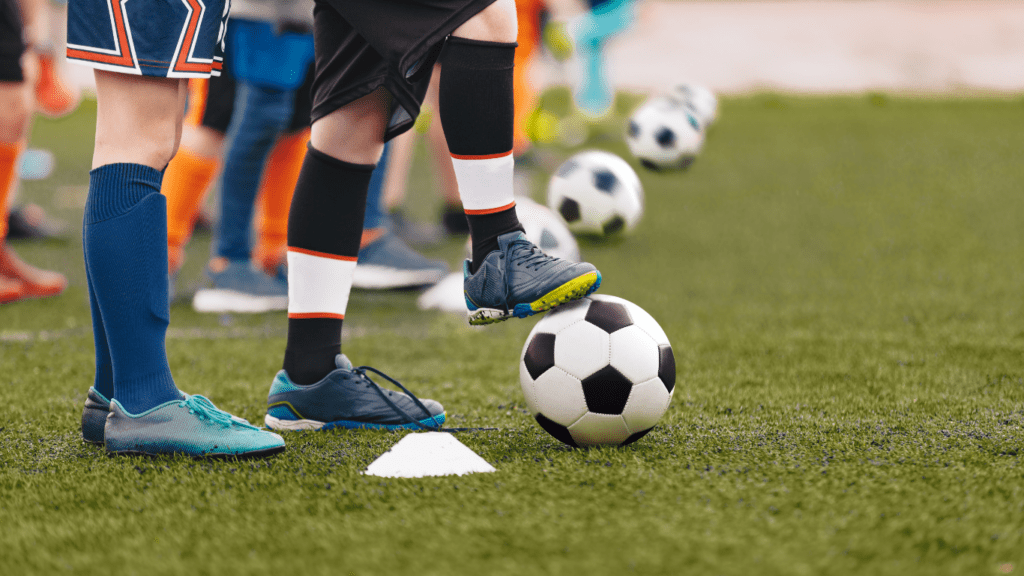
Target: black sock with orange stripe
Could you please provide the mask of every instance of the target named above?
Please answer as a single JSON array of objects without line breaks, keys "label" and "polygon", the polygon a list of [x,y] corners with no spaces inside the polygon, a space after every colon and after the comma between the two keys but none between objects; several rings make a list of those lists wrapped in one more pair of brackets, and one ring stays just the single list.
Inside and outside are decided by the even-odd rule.
[{"label": "black sock with orange stripe", "polygon": [[292,382],[298,384],[314,384],[335,369],[335,356],[341,352],[341,331],[362,235],[367,193],[374,165],[357,165],[338,160],[316,150],[310,145],[303,163],[292,200],[288,219],[289,309],[288,334],[283,366]]},{"label": "black sock with orange stripe", "polygon": [[513,147],[513,69],[516,44],[488,42],[453,37],[449,38],[441,59],[441,75],[439,91],[439,114],[451,153],[472,239],[472,257],[471,272],[475,272],[487,254],[498,248],[497,237],[514,230],[523,230],[516,215],[513,194],[513,165],[511,152]]}]

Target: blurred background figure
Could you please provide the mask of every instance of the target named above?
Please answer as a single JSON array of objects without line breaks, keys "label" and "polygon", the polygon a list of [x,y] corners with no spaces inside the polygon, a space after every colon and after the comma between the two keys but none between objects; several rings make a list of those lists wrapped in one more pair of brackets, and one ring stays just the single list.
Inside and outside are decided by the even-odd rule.
[{"label": "blurred background figure", "polygon": [[[40,54],[46,51],[48,28],[47,6],[41,0],[0,0],[0,304],[28,298],[37,298],[57,295],[67,287],[67,279],[61,274],[40,269],[23,262],[7,243],[9,203],[17,184],[21,153],[25,149],[31,123],[31,114],[37,108],[53,114],[66,113],[78,103],[49,97],[53,89],[52,55],[48,65],[41,64]],[[44,75],[46,84],[40,89],[40,79]],[[43,100],[38,101],[41,89]]]}]

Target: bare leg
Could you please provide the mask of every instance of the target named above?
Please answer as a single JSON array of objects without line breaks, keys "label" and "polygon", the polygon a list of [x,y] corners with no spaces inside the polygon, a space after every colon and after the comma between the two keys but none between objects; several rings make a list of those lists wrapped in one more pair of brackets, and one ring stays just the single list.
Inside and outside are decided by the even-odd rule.
[{"label": "bare leg", "polygon": [[96,140],[92,168],[115,163],[135,163],[162,171],[174,155],[180,143],[187,85],[185,80],[132,75],[96,70],[97,106]]}]

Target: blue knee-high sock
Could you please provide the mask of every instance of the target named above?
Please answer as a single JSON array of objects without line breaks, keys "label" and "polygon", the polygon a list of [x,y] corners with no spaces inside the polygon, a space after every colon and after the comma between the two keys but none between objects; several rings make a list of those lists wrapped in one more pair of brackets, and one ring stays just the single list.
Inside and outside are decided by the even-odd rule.
[{"label": "blue knee-high sock", "polygon": [[113,398],[114,393],[113,372],[108,343],[102,320],[102,316],[95,293],[88,263],[88,251],[86,251],[86,265],[87,285],[90,298],[90,302],[96,357],[95,363],[96,367],[93,387],[108,400]]},{"label": "blue knee-high sock", "polygon": [[371,177],[368,193],[364,221],[364,230],[379,228],[385,226],[385,221],[383,201],[383,187],[387,170],[388,163],[390,152],[390,141],[385,146],[381,157]]},{"label": "blue knee-high sock", "polygon": [[264,88],[239,82],[235,111],[227,136],[227,145],[221,182],[221,211],[215,247],[215,255],[233,260],[248,260],[251,253],[250,230],[255,201],[262,176],[265,162],[274,144],[289,122],[296,92]]},{"label": "blue knee-high sock", "polygon": [[167,401],[179,399],[180,395],[172,379],[166,356],[165,337],[169,319],[167,263],[167,225],[166,200],[159,192],[163,173],[147,166],[126,163],[105,165],[90,172],[90,187],[85,210],[83,235],[86,267],[94,309],[94,334],[97,338],[97,382],[103,369],[102,352],[104,340],[110,361],[114,396],[129,413],[138,414]]}]

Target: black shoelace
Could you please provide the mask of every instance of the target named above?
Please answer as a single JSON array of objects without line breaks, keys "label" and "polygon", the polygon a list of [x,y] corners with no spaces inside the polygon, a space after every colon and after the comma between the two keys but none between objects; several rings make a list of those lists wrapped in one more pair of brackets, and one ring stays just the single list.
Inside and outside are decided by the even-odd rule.
[{"label": "black shoelace", "polygon": [[[412,423],[424,430],[453,433],[460,432],[485,431],[494,431],[498,428],[443,428],[418,397],[398,381],[371,366],[362,366],[351,369],[351,371],[367,381],[367,386],[374,390],[387,405],[397,414],[403,417],[407,423]],[[368,371],[382,377],[401,389],[427,417],[422,420],[428,419],[434,422],[434,426],[426,425],[419,419],[413,417],[391,399],[387,393],[368,376]]]}]

